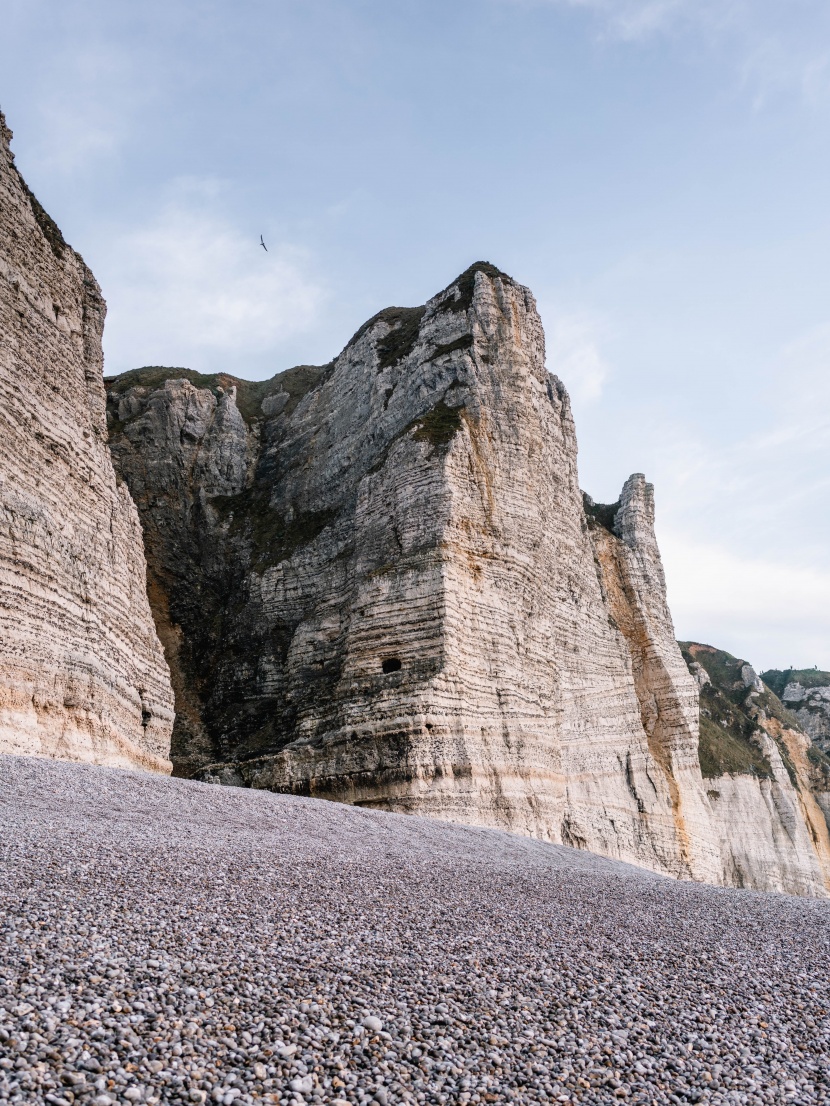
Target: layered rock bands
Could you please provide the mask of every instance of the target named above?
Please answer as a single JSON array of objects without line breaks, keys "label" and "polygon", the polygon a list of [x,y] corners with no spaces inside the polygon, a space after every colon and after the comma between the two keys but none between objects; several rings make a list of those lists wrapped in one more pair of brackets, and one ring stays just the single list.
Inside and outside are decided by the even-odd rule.
[{"label": "layered rock bands", "polygon": [[11,135],[0,114],[0,750],[167,771],[173,706],[169,677],[148,604],[140,523],[126,486],[117,483],[107,445],[101,342],[105,306],[98,286],[82,258],[66,245],[57,227],[29,191],[15,167],[9,145]]},{"label": "layered rock bands", "polygon": [[[709,647],[686,642],[684,659],[674,639],[654,530],[653,490],[639,474],[628,479],[617,504],[597,505],[578,490],[576,439],[566,390],[545,368],[543,332],[531,293],[491,266],[479,262],[421,308],[384,310],[368,322],[329,366],[301,366],[260,384],[169,369],[140,369],[108,383],[109,451],[100,348],[105,306],[92,274],[19,178],[0,116],[0,750],[93,761],[180,774],[513,830],[625,859],[674,876],[819,895],[830,883],[830,760],[809,738],[823,736],[826,673],[770,673],[764,686],[749,665]],[[805,714],[807,733],[787,705]]]},{"label": "layered rock bands", "polygon": [[816,746],[826,753],[830,753],[830,673],[816,669],[801,670],[770,670],[761,674],[761,678],[770,689],[777,694],[795,716],[800,726]]},{"label": "layered rock bands", "polygon": [[[140,510],[148,556],[151,605],[171,669],[177,704],[172,756],[181,774],[514,830],[621,858],[676,876],[816,894],[827,884],[827,829],[822,821],[808,829],[791,780],[777,780],[790,805],[762,795],[760,778],[747,783],[740,872],[698,757],[698,687],[675,642],[653,526],[653,493],[641,475],[630,477],[617,505],[597,506],[579,492],[575,428],[565,387],[546,371],[542,328],[531,293],[491,266],[480,262],[420,309],[387,309],[365,324],[335,361],[321,368],[302,366],[260,384],[167,369],[140,369],[108,383],[112,455]],[[772,827],[754,848],[750,827],[755,807]]]}]

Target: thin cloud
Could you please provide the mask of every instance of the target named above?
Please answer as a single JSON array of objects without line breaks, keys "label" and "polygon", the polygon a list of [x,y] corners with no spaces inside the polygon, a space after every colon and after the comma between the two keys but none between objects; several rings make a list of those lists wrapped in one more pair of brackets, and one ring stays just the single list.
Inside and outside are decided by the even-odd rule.
[{"label": "thin cloud", "polygon": [[586,313],[566,314],[555,315],[553,324],[548,333],[549,367],[565,384],[572,398],[579,403],[589,403],[598,400],[601,396],[610,368],[600,350],[602,328],[595,317]]},{"label": "thin cloud", "polygon": [[57,64],[42,74],[35,105],[39,120],[37,144],[30,147],[29,162],[37,172],[53,176],[87,172],[101,161],[117,154],[134,137],[135,121],[140,111],[147,108],[157,94],[156,83],[142,78],[137,59],[121,45],[110,42],[92,41],[63,52]]},{"label": "thin cloud", "polygon": [[813,45],[803,46],[770,35],[750,45],[740,66],[741,85],[752,95],[754,108],[760,111],[783,95],[795,95],[806,108],[819,108],[830,102],[830,51],[815,53]]},{"label": "thin cloud", "polygon": [[699,640],[739,654],[759,668],[830,666],[830,571],[796,569],[785,557],[743,557],[720,545],[691,541],[688,534],[669,531],[659,533],[667,577],[669,598],[677,635],[683,639]]},{"label": "thin cloud", "polygon": [[689,28],[710,32],[721,31],[739,24],[745,16],[747,5],[740,0],[633,0],[540,0],[562,7],[582,10],[597,17],[605,33],[629,41],[640,41],[658,34],[672,33]]},{"label": "thin cloud", "polygon": [[755,384],[751,418],[743,435],[720,442],[712,428],[668,419],[654,430],[658,534],[667,576],[670,603],[678,635],[729,649],[761,667],[811,666],[830,667],[830,576],[826,554],[830,525],[825,508],[830,492],[830,324],[820,325],[785,344]]},{"label": "thin cloud", "polygon": [[324,296],[321,285],[310,275],[310,259],[302,249],[267,237],[268,253],[259,246],[259,235],[241,230],[210,204],[217,187],[209,181],[197,186],[191,182],[178,188],[181,194],[145,227],[114,236],[105,256],[96,260],[96,272],[105,284],[110,307],[105,336],[108,372],[117,372],[143,364],[180,364],[212,371],[245,365],[245,361],[277,349],[289,338],[309,330],[317,318]]},{"label": "thin cloud", "polygon": [[38,146],[33,150],[30,160],[37,172],[48,173],[71,174],[95,161],[109,156],[116,152],[126,137],[126,129],[116,113],[91,97],[86,102],[69,104],[57,94],[51,98],[45,98],[41,105],[41,111],[44,121]]},{"label": "thin cloud", "polygon": [[732,56],[737,82],[752,98],[754,107],[759,111],[780,96],[795,96],[807,107],[830,105],[830,51],[826,47],[830,25],[830,9],[820,0],[797,0],[790,7],[771,0],[592,0],[506,0],[518,4],[544,4],[583,13],[593,19],[601,38],[641,45],[658,37],[673,38],[692,35]]}]

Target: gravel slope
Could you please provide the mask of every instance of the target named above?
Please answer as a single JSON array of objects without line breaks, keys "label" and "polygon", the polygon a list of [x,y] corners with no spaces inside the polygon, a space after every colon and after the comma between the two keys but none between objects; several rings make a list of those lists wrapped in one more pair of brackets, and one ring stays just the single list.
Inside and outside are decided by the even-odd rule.
[{"label": "gravel slope", "polygon": [[448,1102],[828,1102],[830,903],[678,883],[580,852],[503,834],[264,793],[34,759],[3,757],[0,768],[0,1100],[29,1103],[224,1102]]}]

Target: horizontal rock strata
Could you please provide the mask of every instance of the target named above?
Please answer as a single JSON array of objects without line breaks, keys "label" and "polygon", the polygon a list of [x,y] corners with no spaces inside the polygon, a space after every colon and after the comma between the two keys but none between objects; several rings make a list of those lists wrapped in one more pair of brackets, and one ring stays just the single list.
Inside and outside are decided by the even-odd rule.
[{"label": "horizontal rock strata", "polygon": [[814,744],[826,753],[830,753],[830,673],[814,669],[799,670],[770,670],[761,674],[761,678],[782,701],[796,718],[802,730],[809,735]]},{"label": "horizontal rock strata", "polygon": [[827,829],[830,812],[830,759],[810,739],[787,708],[760,679],[748,663],[705,644],[682,642],[683,652],[700,683],[700,759],[727,880],[733,885],[817,895],[830,879],[830,836]]},{"label": "horizontal rock strata", "polygon": [[10,133],[0,115],[0,751],[43,755],[168,772],[173,702],[168,674],[147,601],[141,527],[127,488],[117,482],[107,446],[101,344],[105,307],[99,288],[82,258],[66,245],[58,229],[27,188],[15,167],[9,147]]},{"label": "horizontal rock strata", "polygon": [[[138,370],[108,383],[113,456],[140,510],[148,553],[151,601],[173,675],[178,705],[172,752],[178,770],[216,780],[503,828],[589,849],[670,874],[720,882],[734,879],[698,761],[697,686],[674,640],[654,531],[652,491],[641,476],[631,477],[613,508],[583,502],[577,477],[575,432],[566,390],[545,368],[543,332],[531,293],[491,266],[480,262],[420,309],[389,308],[365,324],[335,361],[321,368],[301,367],[259,384],[162,368]],[[821,894],[823,883],[812,852],[803,874],[783,869],[757,877],[770,886]]]}]

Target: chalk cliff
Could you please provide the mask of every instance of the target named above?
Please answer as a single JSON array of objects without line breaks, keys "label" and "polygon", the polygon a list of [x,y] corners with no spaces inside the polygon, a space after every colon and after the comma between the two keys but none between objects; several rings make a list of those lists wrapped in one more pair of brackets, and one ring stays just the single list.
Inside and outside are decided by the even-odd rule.
[{"label": "chalk cliff", "polygon": [[734,885],[812,894],[830,879],[830,839],[827,821],[830,810],[830,759],[811,740],[792,713],[760,679],[750,664],[705,644],[685,642],[680,647],[700,685],[700,763],[712,809],[713,825],[718,836],[726,881]]},{"label": "chalk cliff", "polygon": [[11,134],[0,114],[0,750],[167,771],[173,706],[169,677],[148,604],[141,527],[126,486],[117,483],[107,444],[101,341],[106,306],[93,275],[25,185],[14,164],[9,145]]},{"label": "chalk cliff", "polygon": [[796,718],[801,728],[810,736],[813,743],[826,753],[830,753],[830,673],[816,669],[789,670],[771,670],[761,673],[761,679],[782,701]]},{"label": "chalk cliff", "polygon": [[112,452],[142,515],[149,566],[150,598],[176,690],[177,712],[172,749],[176,770],[210,779],[506,828],[582,847],[678,876],[822,895],[826,876],[798,803],[767,818],[798,825],[794,855],[763,843],[755,867],[750,838],[742,845],[740,877],[699,758],[698,687],[675,642],[653,525],[653,491],[641,475],[632,476],[614,506],[596,505],[579,491],[575,432],[566,390],[545,368],[543,332],[531,293],[495,268],[479,262],[421,308],[388,308],[366,323],[332,364],[303,366],[261,383],[163,368],[137,370],[107,383]]}]

